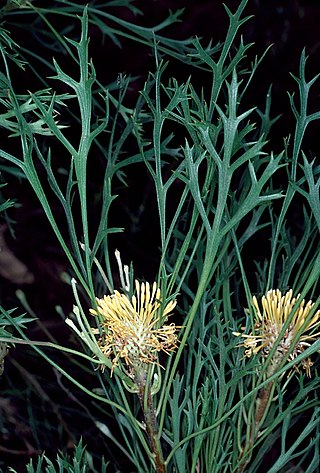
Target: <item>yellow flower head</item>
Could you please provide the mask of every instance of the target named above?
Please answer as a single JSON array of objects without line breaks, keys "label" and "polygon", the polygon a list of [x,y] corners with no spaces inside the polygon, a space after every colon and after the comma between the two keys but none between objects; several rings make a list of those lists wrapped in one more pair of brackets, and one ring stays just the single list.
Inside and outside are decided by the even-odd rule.
[{"label": "yellow flower head", "polygon": [[[252,302],[255,309],[256,319],[254,332],[249,334],[234,332],[234,335],[243,337],[245,339],[242,345],[246,348],[245,355],[249,357],[256,354],[261,351],[266,358],[277,341],[277,346],[274,357],[276,364],[282,360],[290,349],[289,359],[293,360],[315,341],[320,334],[320,332],[314,333],[320,324],[320,309],[312,317],[308,317],[314,304],[312,301],[302,301],[297,309],[292,313],[293,308],[300,296],[294,297],[292,289],[283,295],[279,289],[268,291],[266,295],[261,298],[262,311],[261,311],[256,297],[254,296]],[[306,372],[307,376],[311,377],[311,367],[313,364],[309,358],[302,360],[302,365]],[[279,337],[287,320],[291,320],[280,341]]]},{"label": "yellow flower head", "polygon": [[176,348],[177,342],[176,327],[174,323],[167,325],[163,324],[176,305],[176,300],[170,301],[161,311],[161,293],[155,281],[151,287],[148,282],[140,284],[136,279],[135,284],[136,292],[131,298],[117,291],[110,295],[97,300],[97,310],[90,309],[91,314],[99,316],[101,330],[96,329],[95,333],[100,333],[99,345],[102,352],[112,360],[114,366],[118,366],[119,359],[123,359],[132,375],[135,367],[150,363],[158,364],[158,358],[157,353],[161,351],[168,353]]}]

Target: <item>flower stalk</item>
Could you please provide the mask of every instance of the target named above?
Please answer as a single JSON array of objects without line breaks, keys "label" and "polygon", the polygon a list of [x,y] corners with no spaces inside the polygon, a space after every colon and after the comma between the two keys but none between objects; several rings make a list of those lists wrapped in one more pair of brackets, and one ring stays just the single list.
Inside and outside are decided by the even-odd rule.
[{"label": "flower stalk", "polygon": [[156,473],[166,473],[167,469],[163,457],[161,443],[159,438],[155,410],[154,408],[150,383],[147,382],[146,372],[142,369],[136,374],[135,380],[138,387],[138,396],[144,417],[149,444],[154,458]]},{"label": "flower stalk", "polygon": [[252,426],[250,432],[249,437],[242,449],[239,458],[239,465],[236,473],[243,473],[245,469],[251,458],[250,452],[252,449],[259,434],[260,429],[267,413],[271,402],[271,395],[275,386],[275,381],[271,381],[273,382],[268,383],[266,387],[262,388],[260,392],[256,401],[255,409],[255,413]]},{"label": "flower stalk", "polygon": [[159,357],[159,352],[170,354],[177,346],[177,337],[176,332],[177,328],[174,323],[165,324],[176,304],[176,300],[172,300],[163,305],[160,289],[155,282],[151,285],[147,282],[143,284],[136,280],[134,293],[131,297],[116,290],[110,295],[96,300],[96,309],[90,309],[91,314],[97,318],[98,328],[92,329],[92,333],[98,337],[97,341],[99,348],[105,357],[111,361],[112,365],[111,374],[114,369],[118,369],[129,377],[133,384],[129,386],[124,383],[128,390],[137,394],[142,409],[147,437],[152,453],[156,473],[166,473],[166,466],[163,456],[156,418],[156,411],[153,404],[153,397],[159,386],[159,376],[155,374],[151,380],[155,367],[160,368]]},{"label": "flower stalk", "polygon": [[[312,314],[314,302],[302,300],[297,307],[297,303],[300,295],[293,297],[293,290],[289,291],[283,295],[278,289],[268,291],[266,295],[261,298],[262,311],[256,297],[253,297],[252,303],[255,313],[255,319],[254,330],[250,334],[234,332],[234,335],[245,339],[241,345],[245,347],[245,356],[250,357],[260,353],[266,366],[264,373],[266,379],[274,375],[287,360],[294,360],[319,337],[320,310]],[[260,430],[272,402],[273,392],[281,376],[280,375],[261,389],[255,402],[255,412],[246,442],[240,453],[237,473],[242,473],[251,459],[251,453]],[[309,357],[302,360],[301,365],[307,376],[311,378],[311,368],[313,363]],[[299,372],[297,364],[294,369]]]}]

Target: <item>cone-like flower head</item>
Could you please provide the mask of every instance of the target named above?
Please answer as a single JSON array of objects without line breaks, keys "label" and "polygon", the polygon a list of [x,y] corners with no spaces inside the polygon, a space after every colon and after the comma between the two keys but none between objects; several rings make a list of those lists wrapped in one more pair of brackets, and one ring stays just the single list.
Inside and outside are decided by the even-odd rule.
[{"label": "cone-like flower head", "polygon": [[[262,312],[256,297],[254,296],[252,301],[255,311],[256,318],[254,332],[249,334],[234,332],[234,335],[243,337],[244,341],[242,345],[246,348],[245,355],[249,357],[262,351],[263,356],[267,357],[273,347],[277,342],[277,347],[273,359],[274,366],[278,366],[286,355],[290,349],[289,359],[293,360],[315,341],[320,336],[320,332],[315,333],[320,324],[320,309],[310,317],[309,315],[311,310],[314,305],[312,301],[302,301],[297,309],[293,313],[293,309],[300,295],[293,297],[292,289],[283,295],[278,289],[268,291],[266,295],[261,298]],[[306,372],[307,376],[311,376],[311,367],[313,364],[309,358],[302,360],[302,365]],[[287,329],[279,340],[279,336],[289,318],[289,323]]]},{"label": "cone-like flower head", "polygon": [[113,294],[97,300],[97,310],[89,309],[92,314],[99,317],[100,330],[96,328],[95,333],[99,333],[100,337],[98,343],[102,352],[112,360],[114,366],[118,366],[120,360],[124,361],[127,371],[133,376],[136,368],[144,364],[153,363],[158,365],[158,352],[163,351],[168,353],[176,348],[177,344],[176,327],[174,323],[163,325],[176,305],[176,300],[170,301],[166,306],[162,307],[160,288],[154,282],[152,286],[147,282],[140,284],[136,279],[135,284],[136,292],[131,298],[126,295],[115,290]]}]

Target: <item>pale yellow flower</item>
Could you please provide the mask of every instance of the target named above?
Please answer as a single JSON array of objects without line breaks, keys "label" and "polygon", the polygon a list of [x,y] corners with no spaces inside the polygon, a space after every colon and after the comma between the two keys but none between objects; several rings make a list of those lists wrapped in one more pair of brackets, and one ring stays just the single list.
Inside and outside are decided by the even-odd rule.
[{"label": "pale yellow flower", "polygon": [[[320,309],[310,317],[309,316],[311,310],[314,304],[311,300],[306,303],[304,299],[293,313],[293,308],[297,301],[300,295],[294,298],[292,289],[283,295],[279,289],[268,291],[266,295],[261,298],[262,312],[256,297],[254,296],[252,301],[255,311],[256,318],[255,323],[254,332],[249,334],[234,332],[234,335],[243,337],[244,341],[242,345],[246,348],[245,355],[249,357],[260,352],[266,357],[277,342],[276,350],[272,360],[277,366],[281,362],[290,349],[289,359],[293,360],[315,341],[320,335],[320,331],[316,332],[320,324]],[[301,363],[306,372],[307,376],[311,377],[311,367],[313,364],[310,358],[306,358]],[[289,324],[280,340],[279,336],[289,318]]]},{"label": "pale yellow flower", "polygon": [[168,325],[164,324],[176,305],[176,300],[169,301],[166,306],[162,308],[161,292],[155,281],[152,286],[148,282],[140,284],[136,279],[135,284],[136,292],[131,298],[118,291],[101,299],[97,299],[97,310],[90,309],[91,314],[99,317],[100,330],[95,328],[94,333],[101,335],[98,341],[101,351],[112,360],[113,366],[119,366],[119,360],[123,360],[130,375],[134,377],[134,369],[143,364],[153,363],[158,365],[158,352],[162,351],[168,353],[174,350],[177,345],[176,327],[174,323]]}]

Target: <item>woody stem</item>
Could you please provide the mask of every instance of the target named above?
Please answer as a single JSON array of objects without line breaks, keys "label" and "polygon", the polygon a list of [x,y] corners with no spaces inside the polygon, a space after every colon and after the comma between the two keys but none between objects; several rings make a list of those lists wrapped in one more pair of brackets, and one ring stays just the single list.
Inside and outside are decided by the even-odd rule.
[{"label": "woody stem", "polygon": [[139,389],[138,394],[139,399],[143,412],[146,426],[146,430],[149,442],[150,447],[152,451],[155,463],[156,471],[158,473],[167,473],[166,465],[163,458],[162,449],[159,437],[155,412],[153,405],[152,397],[149,384],[146,382],[146,378],[145,373],[139,373],[136,377],[137,384]]},{"label": "woody stem", "polygon": [[254,419],[251,429],[249,437],[247,441],[243,447],[239,459],[239,465],[236,473],[243,473],[246,467],[250,460],[251,455],[249,453],[253,446],[256,440],[260,430],[261,424],[265,416],[269,403],[270,395],[274,382],[269,382],[266,387],[262,388],[257,399],[256,403],[256,407]]}]

